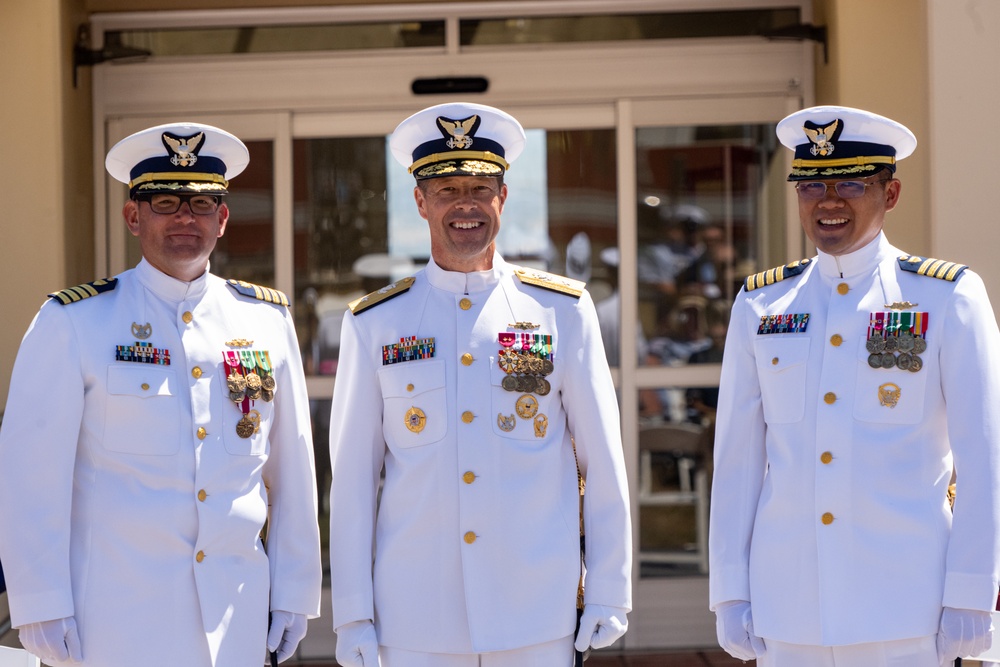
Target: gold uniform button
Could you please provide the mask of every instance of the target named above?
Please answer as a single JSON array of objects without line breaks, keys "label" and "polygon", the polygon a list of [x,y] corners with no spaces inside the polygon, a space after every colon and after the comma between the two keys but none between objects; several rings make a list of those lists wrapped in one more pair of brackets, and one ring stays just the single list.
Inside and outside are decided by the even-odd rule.
[{"label": "gold uniform button", "polygon": [[200,563],[205,559],[205,555],[204,551],[199,551],[196,555],[196,560],[199,564]]},{"label": "gold uniform button", "polygon": [[414,390],[414,386],[411,382],[410,384],[407,384],[406,389],[408,392],[412,392]]},{"label": "gold uniform button", "polygon": [[836,400],[836,394],[832,392],[827,392],[824,396],[824,402],[828,404],[833,404]]},{"label": "gold uniform button", "polygon": [[472,307],[472,303],[470,299],[466,298],[462,298],[459,303],[460,308],[463,310],[468,310]]},{"label": "gold uniform button", "polygon": [[474,356],[469,353],[464,353],[461,358],[461,363],[466,366],[470,366],[474,360]]},{"label": "gold uniform button", "polygon": [[206,490],[202,489],[198,491],[197,497],[199,501],[203,502],[207,499],[207,495]]},{"label": "gold uniform button", "polygon": [[842,344],[843,340],[842,336],[838,334],[834,334],[830,339],[830,343],[834,346],[839,346]]},{"label": "gold uniform button", "polygon": [[198,427],[197,431],[197,435],[198,439],[202,440],[207,436],[207,432],[205,428],[203,427]]},{"label": "gold uniform button", "polygon": [[467,484],[471,484],[476,480],[476,476],[472,471],[468,471],[463,474],[462,480]]},{"label": "gold uniform button", "polygon": [[189,311],[187,311],[182,314],[182,318],[183,322],[187,324],[191,323],[193,319],[193,314]]},{"label": "gold uniform button", "polygon": [[773,357],[771,361],[772,365],[778,365],[779,361],[779,358],[777,357]]},{"label": "gold uniform button", "polygon": [[822,515],[821,520],[824,525],[829,525],[833,523],[834,519],[834,514],[827,512]]},{"label": "gold uniform button", "polygon": [[475,542],[477,538],[476,534],[470,531],[465,533],[463,539],[467,544],[471,544]]},{"label": "gold uniform button", "polygon": [[849,291],[849,287],[847,283],[841,283],[837,285],[837,292],[841,295],[846,295]]},{"label": "gold uniform button", "polygon": [[150,386],[148,383],[142,383],[141,386],[142,390],[147,391],[149,390]]},{"label": "gold uniform button", "polygon": [[192,375],[195,379],[199,379],[202,375],[203,373],[201,368],[197,366],[196,366],[192,369],[191,373]]},{"label": "gold uniform button", "polygon": [[823,464],[827,464],[831,463],[833,459],[833,455],[829,452],[825,452],[821,454],[820,460]]},{"label": "gold uniform button", "polygon": [[473,412],[466,411],[462,413],[461,419],[464,423],[469,424],[473,422],[474,418]]}]

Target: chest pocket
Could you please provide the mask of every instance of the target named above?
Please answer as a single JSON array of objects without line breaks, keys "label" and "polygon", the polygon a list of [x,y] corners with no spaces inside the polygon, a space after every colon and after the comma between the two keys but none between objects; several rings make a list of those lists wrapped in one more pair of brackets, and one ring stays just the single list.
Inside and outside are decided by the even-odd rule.
[{"label": "chest pocket", "polygon": [[408,448],[426,445],[442,440],[447,433],[447,396],[445,386],[445,363],[441,358],[400,363],[381,367],[377,372],[383,400],[383,430],[387,444],[391,447]]},{"label": "chest pocket", "polygon": [[754,341],[755,355],[762,396],[762,402],[765,421],[772,424],[797,422],[803,418],[805,405],[806,373],[810,342],[808,338],[777,335],[757,337]]},{"label": "chest pocket", "polygon": [[179,449],[181,439],[175,435],[180,418],[180,408],[176,373],[169,368],[147,364],[128,364],[108,367],[104,447],[109,450],[122,453],[142,455],[174,455]]},{"label": "chest pocket", "polygon": [[[868,351],[862,346],[859,351],[858,371],[855,390],[854,415],[859,421],[890,424],[915,424],[920,422],[923,417],[928,370],[924,368],[916,372],[894,368],[887,369],[873,368],[868,364]],[[931,358],[932,350],[928,349],[925,354],[920,355],[925,361]]]}]

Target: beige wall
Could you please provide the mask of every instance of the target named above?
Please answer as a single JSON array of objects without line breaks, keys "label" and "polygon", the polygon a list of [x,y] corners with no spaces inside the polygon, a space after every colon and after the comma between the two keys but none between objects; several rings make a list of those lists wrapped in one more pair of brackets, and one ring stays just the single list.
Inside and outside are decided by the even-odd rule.
[{"label": "beige wall", "polygon": [[[0,200],[5,217],[2,221],[0,276],[7,295],[3,323],[0,327],[0,406],[6,403],[7,386],[17,346],[46,293],[67,286],[67,281],[80,282],[89,272],[80,267],[93,265],[92,198],[89,164],[90,148],[89,92],[85,89],[73,90],[71,60],[72,34],[70,0],[4,0],[0,5],[0,118],[0,143],[3,147],[0,162]],[[67,224],[75,225],[70,234],[65,233]]]},{"label": "beige wall", "polygon": [[930,173],[934,186],[929,196],[932,225],[932,246],[935,256],[967,264],[984,278],[995,312],[1000,306],[1000,262],[996,259],[1000,246],[1000,219],[995,202],[1000,185],[1000,170],[996,157],[1000,141],[1000,80],[996,71],[1000,61],[1000,3],[995,0],[929,0],[929,55],[931,92],[928,111],[932,122],[932,158]]},{"label": "beige wall", "polygon": [[827,24],[829,64],[823,64],[822,49],[817,49],[816,103],[842,105],[866,109],[894,119],[910,128],[919,140],[916,152],[897,166],[897,175],[903,183],[901,203],[888,216],[885,227],[887,236],[898,247],[916,254],[932,253],[929,200],[930,157],[931,153],[926,45],[927,23],[924,0],[816,0],[816,22]]}]

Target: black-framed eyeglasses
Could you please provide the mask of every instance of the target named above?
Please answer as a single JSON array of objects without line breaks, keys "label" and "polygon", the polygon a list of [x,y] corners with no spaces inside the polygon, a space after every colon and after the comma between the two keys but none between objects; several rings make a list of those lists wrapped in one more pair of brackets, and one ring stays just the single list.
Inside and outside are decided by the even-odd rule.
[{"label": "black-framed eyeglasses", "polygon": [[[863,196],[869,186],[886,182],[889,178],[871,182],[859,180],[852,180],[836,181],[833,186],[838,197],[845,199],[855,199]],[[829,187],[827,183],[816,181],[796,183],[795,187],[798,194],[801,198],[809,200],[817,200],[825,198]]]},{"label": "black-framed eyeglasses", "polygon": [[196,215],[210,215],[217,211],[222,199],[217,195],[193,194],[147,193],[134,196],[137,201],[147,201],[154,213],[165,215],[174,214],[179,210],[182,203],[187,203],[192,213]]}]

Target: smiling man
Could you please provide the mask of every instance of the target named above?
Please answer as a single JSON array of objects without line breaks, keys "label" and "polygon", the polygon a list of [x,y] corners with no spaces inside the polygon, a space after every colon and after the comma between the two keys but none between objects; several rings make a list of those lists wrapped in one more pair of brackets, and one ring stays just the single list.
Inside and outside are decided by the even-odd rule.
[{"label": "smiling man", "polygon": [[[900,201],[901,183],[895,177],[896,163],[914,152],[917,139],[901,124],[865,111],[843,107],[814,107],[791,114],[776,126],[780,141],[795,152],[790,179],[796,188],[800,222],[819,255],[749,276],[733,307],[721,375],[710,536],[710,606],[716,612],[719,643],[733,656],[767,667],[936,667],[985,650],[992,642],[990,615],[996,600],[1000,554],[1000,420],[996,419],[1000,390],[1000,334],[981,278],[963,265],[916,256],[892,246],[882,231],[885,216]],[[957,472],[957,498],[949,509],[949,482]]]},{"label": "smiling man", "polygon": [[[629,507],[616,397],[604,353],[594,305],[583,283],[506,263],[494,247],[508,191],[502,175],[522,151],[526,135],[514,117],[488,106],[456,103],[430,107],[401,122],[389,140],[394,157],[415,176],[416,211],[428,224],[432,257],[425,270],[353,302],[344,321],[331,421],[331,589],[338,662],[349,667],[571,667],[574,651],[609,645],[625,633],[631,601],[631,545]],[[585,606],[577,627],[576,605],[581,568],[578,474],[587,481],[583,509],[587,532]]]},{"label": "smiling man", "polygon": [[11,617],[24,646],[53,666],[184,665],[188,667],[245,667],[264,664],[267,648],[279,662],[291,656],[306,632],[307,618],[318,616],[322,573],[308,398],[295,330],[283,293],[209,273],[209,257],[228,226],[228,181],[242,172],[250,160],[246,146],[230,133],[204,124],[174,123],[137,132],[112,147],[105,163],[110,174],[130,187],[122,216],[143,251],[139,265],[114,277],[51,293],[24,337],[15,364],[0,439],[0,554],[7,572]]}]

